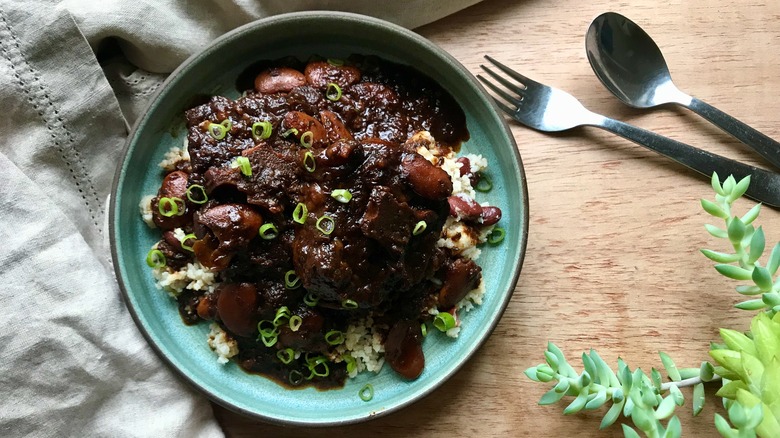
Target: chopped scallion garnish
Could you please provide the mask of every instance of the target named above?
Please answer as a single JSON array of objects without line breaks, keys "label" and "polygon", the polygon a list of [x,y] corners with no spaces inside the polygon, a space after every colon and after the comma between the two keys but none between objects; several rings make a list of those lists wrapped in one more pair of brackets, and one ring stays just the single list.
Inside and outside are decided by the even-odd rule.
[{"label": "chopped scallion garnish", "polygon": [[304,155],[303,163],[306,170],[311,173],[315,171],[316,167],[316,162],[313,154],[311,151],[307,151]]},{"label": "chopped scallion garnish", "polygon": [[185,211],[185,207],[184,202],[181,198],[175,197],[161,197],[158,202],[158,210],[161,215],[167,217],[177,216],[183,215]]},{"label": "chopped scallion garnish", "polygon": [[350,191],[346,189],[336,189],[331,192],[331,196],[336,200],[341,203],[348,203],[352,199],[352,195]]},{"label": "chopped scallion garnish", "polygon": [[422,221],[417,222],[413,230],[413,235],[416,236],[422,233],[426,230],[427,226],[427,222],[420,220]]},{"label": "chopped scallion garnish", "polygon": [[182,238],[180,242],[183,249],[187,250],[192,252],[193,250],[192,246],[185,243],[189,240],[197,240],[197,238],[195,234],[191,233],[186,235]]},{"label": "chopped scallion garnish", "polygon": [[222,140],[230,130],[232,127],[232,122],[228,119],[226,119],[220,123],[215,123],[209,122],[207,126],[207,130],[210,136],[217,140]]},{"label": "chopped scallion garnish", "polygon": [[294,270],[290,270],[285,273],[285,287],[288,289],[295,289],[300,286],[300,279]]},{"label": "chopped scallion garnish", "polygon": [[290,128],[280,135],[285,138],[289,136],[290,134],[297,135],[299,131],[295,128]]},{"label": "chopped scallion garnish", "polygon": [[303,382],[304,378],[302,373],[297,370],[293,370],[289,372],[288,378],[289,382],[293,385],[296,386]]},{"label": "chopped scallion garnish", "polygon": [[433,325],[440,331],[444,332],[456,326],[456,321],[453,315],[447,312],[439,312],[434,319]]},{"label": "chopped scallion garnish", "polygon": [[298,315],[293,315],[290,317],[289,324],[290,330],[296,333],[301,326],[302,324],[302,319],[303,318]]},{"label": "chopped scallion garnish", "polygon": [[270,137],[272,133],[272,124],[268,121],[257,122],[253,123],[252,128],[252,135],[253,139],[257,140],[262,139],[266,139]]},{"label": "chopped scallion garnish", "polygon": [[359,392],[359,396],[363,401],[367,402],[371,400],[373,398],[374,394],[374,390],[373,386],[369,383],[367,383]]},{"label": "chopped scallion garnish", "polygon": [[317,229],[326,235],[330,235],[334,231],[335,227],[335,220],[329,215],[325,214],[317,220],[315,225]]},{"label": "chopped scallion garnish", "polygon": [[206,193],[205,188],[201,185],[195,184],[188,187],[186,191],[186,195],[189,200],[193,203],[198,204],[202,204],[208,201],[208,197]]},{"label": "chopped scallion garnish", "polygon": [[480,178],[477,184],[474,188],[476,191],[483,192],[489,192],[493,187],[491,179],[487,175],[480,173],[479,176]]},{"label": "chopped scallion garnish", "polygon": [[307,366],[311,374],[306,379],[310,380],[316,376],[319,377],[327,377],[329,374],[329,368],[327,362],[327,358],[324,356],[318,356],[307,360]]},{"label": "chopped scallion garnish", "polygon": [[421,323],[421,332],[423,337],[426,337],[427,335],[427,326],[425,323]]},{"label": "chopped scallion garnish", "polygon": [[295,353],[293,349],[291,348],[285,348],[287,349],[280,350],[277,352],[277,356],[280,361],[285,365],[291,363],[294,358]]},{"label": "chopped scallion garnish", "polygon": [[266,223],[260,227],[258,232],[260,237],[265,240],[270,240],[276,238],[278,235],[278,230],[276,226],[272,223]]},{"label": "chopped scallion garnish", "polygon": [[344,333],[338,330],[331,330],[325,334],[325,339],[328,344],[334,346],[344,343],[345,339]]},{"label": "chopped scallion garnish", "polygon": [[342,301],[342,307],[346,309],[355,309],[359,307],[358,303],[353,300],[349,299],[345,299],[347,300]]},{"label": "chopped scallion garnish", "polygon": [[235,159],[231,165],[231,168],[239,168],[241,172],[244,176],[252,176],[252,169],[250,161],[247,157],[240,156],[235,158]]},{"label": "chopped scallion garnish", "polygon": [[146,260],[147,265],[152,268],[160,268],[166,266],[166,259],[164,255],[160,250],[156,249],[151,249],[147,255]]},{"label": "chopped scallion garnish", "polygon": [[504,238],[506,234],[504,228],[498,227],[494,227],[491,231],[487,238],[487,242],[490,244],[495,245],[501,242]]},{"label": "chopped scallion garnish", "polygon": [[300,224],[304,224],[306,220],[308,214],[308,210],[305,204],[299,202],[293,212],[293,221]]},{"label": "chopped scallion garnish", "polygon": [[343,356],[342,354],[342,358],[346,363],[346,369],[347,373],[352,373],[357,367],[356,359],[351,355],[349,354],[344,354]]},{"label": "chopped scallion garnish", "polygon": [[259,334],[258,339],[267,347],[271,347],[276,344],[279,335],[279,331],[272,321],[266,320],[261,320],[258,324],[258,328]]},{"label": "chopped scallion garnish", "polygon": [[282,306],[276,311],[275,317],[272,324],[276,327],[286,324],[292,314],[287,306]]},{"label": "chopped scallion garnish", "polygon": [[312,131],[306,131],[301,135],[300,140],[300,144],[305,148],[310,148],[313,144],[313,137],[314,135]]},{"label": "chopped scallion garnish", "polygon": [[337,101],[341,98],[342,94],[342,89],[335,83],[328,83],[325,95],[328,100],[333,101]]},{"label": "chopped scallion garnish", "polygon": [[304,297],[304,302],[307,306],[312,307],[316,306],[319,300],[319,296],[316,293],[310,292]]}]

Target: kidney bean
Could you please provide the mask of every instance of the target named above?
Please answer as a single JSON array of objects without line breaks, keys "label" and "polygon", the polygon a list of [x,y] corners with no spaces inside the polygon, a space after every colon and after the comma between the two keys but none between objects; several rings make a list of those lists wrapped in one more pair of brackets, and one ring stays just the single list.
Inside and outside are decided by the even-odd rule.
[{"label": "kidney bean", "polygon": [[218,314],[218,296],[215,292],[215,294],[207,295],[202,296],[199,301],[196,310],[197,314],[201,319],[208,320],[212,320],[216,318]]},{"label": "kidney bean", "polygon": [[450,214],[452,217],[459,218],[465,221],[472,222],[476,222],[482,217],[483,209],[476,201],[467,195],[463,194],[449,196],[448,201],[450,209]]},{"label": "kidney bean", "polygon": [[425,360],[422,348],[422,335],[419,322],[415,320],[408,320],[404,319],[395,323],[389,332],[385,344],[385,359],[392,369],[402,376],[408,379],[415,379],[421,374],[425,364]]},{"label": "kidney bean", "polygon": [[224,204],[217,205],[200,212],[196,218],[197,222],[208,227],[220,243],[220,247],[225,246],[240,246],[257,235],[259,229],[263,222],[262,216],[248,206],[241,204]]},{"label": "kidney bean", "polygon": [[298,132],[291,133],[289,137],[294,137],[299,141],[304,133],[308,131],[312,132],[312,136],[311,140],[313,146],[323,146],[327,137],[325,126],[313,117],[305,113],[297,111],[291,111],[285,114],[282,124],[282,133],[290,129],[294,129]]},{"label": "kidney bean", "polygon": [[247,337],[254,336],[257,332],[257,324],[259,321],[257,315],[257,294],[255,286],[249,283],[232,284],[222,283],[217,289],[218,293],[217,304],[217,312],[220,319],[230,331],[237,335]]},{"label": "kidney bean", "polygon": [[419,154],[413,153],[403,155],[401,166],[403,174],[409,186],[419,195],[425,198],[434,200],[443,198],[451,194],[453,187],[452,182],[448,174],[444,170],[439,167],[435,166]]},{"label": "kidney bean", "polygon": [[282,92],[286,93],[297,87],[305,85],[306,81],[304,74],[294,69],[286,67],[275,67],[262,72],[256,77],[254,82],[255,90],[259,92],[269,94]]},{"label": "kidney bean", "polygon": [[[182,227],[187,224],[190,220],[192,213],[187,207],[186,202],[186,192],[188,185],[189,175],[182,171],[174,171],[167,174],[162,183],[157,196],[152,201],[151,206],[154,222],[157,227],[163,230],[169,230]],[[185,209],[179,214],[168,217],[161,214],[159,210],[159,202],[162,197],[182,199],[182,202],[177,203],[178,209]]]},{"label": "kidney bean", "polygon": [[493,206],[482,207],[482,212],[481,219],[482,225],[488,226],[493,225],[500,221],[502,214],[501,210],[497,207]]},{"label": "kidney bean", "polygon": [[469,292],[478,286],[481,275],[481,269],[476,263],[469,259],[463,258],[459,258],[445,266],[444,274],[443,285],[438,294],[438,307],[441,309],[448,309],[453,307],[459,303]]},{"label": "kidney bean", "polygon": [[344,65],[339,66],[333,65],[325,61],[312,61],[307,64],[304,72],[307,82],[314,87],[325,89],[329,83],[334,83],[343,88],[358,82],[361,78],[361,74],[360,70],[352,66]]},{"label": "kidney bean", "polygon": [[466,157],[460,157],[455,161],[457,162],[462,164],[462,165],[459,170],[459,174],[461,177],[467,175],[471,174],[471,169],[470,160]]}]

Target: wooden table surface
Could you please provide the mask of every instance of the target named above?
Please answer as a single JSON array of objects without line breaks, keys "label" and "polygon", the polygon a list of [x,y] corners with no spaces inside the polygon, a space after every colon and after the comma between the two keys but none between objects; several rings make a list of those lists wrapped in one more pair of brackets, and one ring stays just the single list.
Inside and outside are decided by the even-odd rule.
[{"label": "wooden table surface", "polygon": [[[433,394],[413,406],[363,424],[329,429],[287,428],[260,423],[215,406],[215,412],[228,437],[362,436],[507,437],[623,436],[618,425],[599,433],[600,411],[563,417],[563,405],[537,406],[537,402],[548,386],[527,380],[522,371],[541,362],[548,339],[563,348],[575,365],[582,352],[594,347],[610,365],[620,356],[632,367],[661,367],[657,351],[667,351],[681,366],[697,366],[706,359],[709,342],[717,340],[719,326],[745,330],[753,313],[732,309],[740,297],[733,289],[736,283],[719,276],[698,250],[704,248],[727,250],[722,241],[709,237],[702,226],[713,221],[700,209],[699,198],[713,196],[710,186],[693,172],[625,140],[591,127],[556,135],[541,134],[513,123],[511,127],[524,163],[530,199],[530,229],[526,257],[514,295],[499,325],[475,358]],[[608,10],[619,12],[641,25],[663,50],[677,87],[740,119],[773,138],[780,138],[780,1],[733,0],[685,1],[677,0],[575,1],[571,0],[489,0],[417,30],[445,49],[475,74],[487,53],[541,82],[569,91],[590,109],[725,156],[762,167],[768,166],[745,146],[686,109],[668,108],[646,111],[629,109],[606,91],[591,71],[584,48],[584,35],[592,19]],[[698,418],[690,415],[690,400],[678,410],[685,436],[716,436],[712,415],[720,409],[711,387],[706,409]],[[769,247],[780,239],[780,212],[765,207],[758,222],[764,225]],[[738,204],[744,213],[753,203],[745,201]]]}]

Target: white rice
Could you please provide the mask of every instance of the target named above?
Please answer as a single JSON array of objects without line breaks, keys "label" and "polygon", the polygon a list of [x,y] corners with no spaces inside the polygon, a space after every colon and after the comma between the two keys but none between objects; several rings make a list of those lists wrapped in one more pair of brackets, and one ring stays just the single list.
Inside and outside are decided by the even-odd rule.
[{"label": "white rice", "polygon": [[385,350],[382,341],[382,336],[379,330],[383,329],[386,331],[388,327],[381,325],[375,325],[373,319],[369,316],[364,319],[350,325],[345,332],[345,342],[336,348],[338,356],[334,361],[338,362],[342,361],[341,355],[348,354],[354,358],[356,362],[356,366],[354,370],[349,373],[349,377],[354,377],[364,371],[368,371],[378,373],[381,369],[384,363],[383,355]]},{"label": "white rice", "polygon": [[153,215],[151,205],[154,195],[147,195],[142,198],[139,204],[140,213],[144,222],[151,228],[157,228],[153,220]]},{"label": "white rice", "polygon": [[187,148],[188,142],[186,138],[184,140],[183,147],[171,147],[169,151],[165,153],[164,158],[159,164],[159,167],[163,169],[168,172],[176,170],[176,164],[182,161],[190,161],[190,157]]},{"label": "white rice", "polygon": [[227,333],[216,323],[211,323],[207,341],[209,346],[218,356],[217,362],[224,365],[224,364],[228,363],[230,358],[238,354],[239,353],[237,342],[229,337]]},{"label": "white rice", "polygon": [[217,285],[214,273],[199,262],[189,263],[181,269],[176,271],[168,267],[155,268],[152,272],[155,279],[157,288],[165,291],[175,298],[185,289],[213,292]]}]

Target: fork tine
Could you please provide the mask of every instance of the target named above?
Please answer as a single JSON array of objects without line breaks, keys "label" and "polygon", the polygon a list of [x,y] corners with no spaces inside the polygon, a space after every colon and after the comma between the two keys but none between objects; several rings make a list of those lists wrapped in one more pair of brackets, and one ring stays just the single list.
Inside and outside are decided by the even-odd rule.
[{"label": "fork tine", "polygon": [[497,100],[494,96],[493,100],[496,105],[497,106],[508,115],[510,116],[514,116],[517,111],[511,108],[498,99]]},{"label": "fork tine", "polygon": [[525,92],[524,88],[519,86],[516,84],[511,82],[502,76],[496,73],[492,70],[484,65],[480,65],[481,68],[493,78],[500,83],[509,89],[521,95]]},{"label": "fork tine", "polygon": [[497,86],[486,79],[482,75],[477,75],[478,79],[495,93],[501,97],[505,100],[517,106],[521,105],[520,99],[516,98]]},{"label": "fork tine", "polygon": [[508,67],[497,61],[488,55],[483,56],[499,69],[508,75],[526,86],[531,85],[538,85],[538,83],[527,77]]}]

